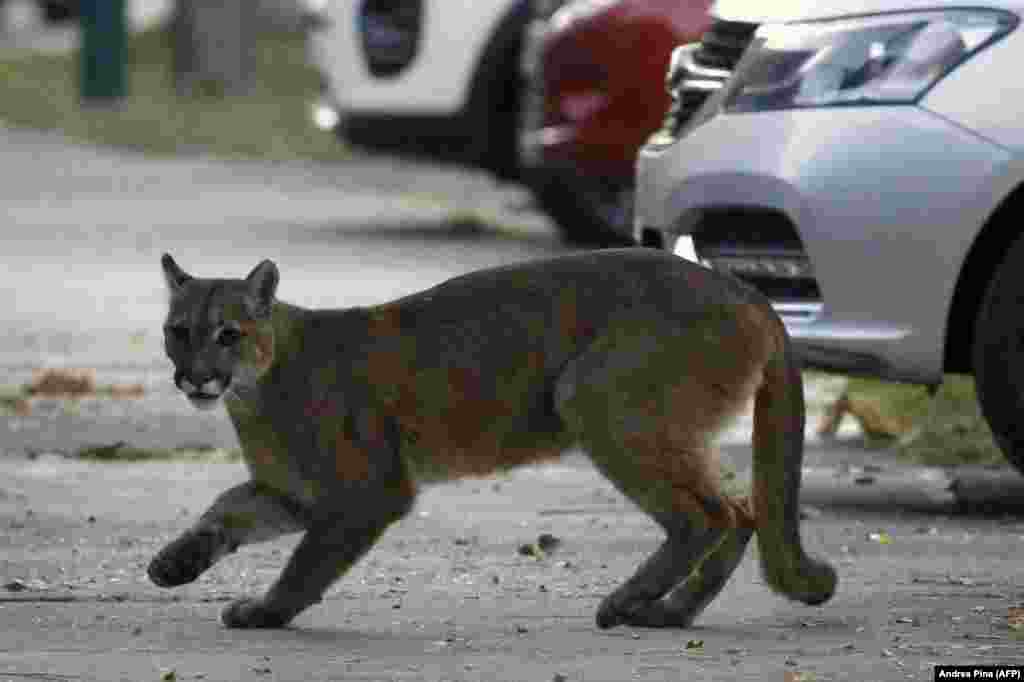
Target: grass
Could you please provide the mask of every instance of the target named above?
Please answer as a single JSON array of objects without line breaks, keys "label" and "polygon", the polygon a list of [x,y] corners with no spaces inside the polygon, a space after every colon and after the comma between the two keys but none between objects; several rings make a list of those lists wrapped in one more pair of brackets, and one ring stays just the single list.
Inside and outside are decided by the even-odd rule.
[{"label": "grass", "polygon": [[318,93],[318,76],[307,63],[303,35],[295,33],[274,33],[258,37],[255,84],[250,94],[220,97],[206,94],[179,98],[173,88],[169,31],[154,29],[132,36],[129,42],[128,96],[118,107],[80,107],[77,80],[78,61],[75,54],[57,55],[26,52],[5,53],[0,60],[0,119],[13,126],[59,131],[73,139],[163,155],[201,152],[220,156],[279,160],[312,159],[327,161],[347,158],[350,152],[334,135],[315,129],[308,119],[308,105]]},{"label": "grass", "polygon": [[81,448],[74,453],[75,458],[93,461],[116,462],[130,462],[172,460],[237,461],[241,459],[241,452],[234,450],[224,450],[208,446],[165,448],[149,448],[134,446],[122,441],[107,445],[94,445]]},{"label": "grass", "polygon": [[897,441],[876,441],[876,445],[892,448],[898,455],[916,462],[937,466],[969,463],[976,464],[1005,464],[1006,460],[993,439],[992,434],[980,411],[972,377],[948,376],[933,399],[925,388],[867,379],[851,379],[848,388],[851,397],[867,399],[876,404],[882,413],[914,425],[913,432]]}]

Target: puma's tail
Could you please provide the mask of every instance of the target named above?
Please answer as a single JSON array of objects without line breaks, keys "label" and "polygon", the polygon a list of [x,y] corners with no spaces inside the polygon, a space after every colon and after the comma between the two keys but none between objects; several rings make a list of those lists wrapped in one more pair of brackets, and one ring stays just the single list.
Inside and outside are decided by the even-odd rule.
[{"label": "puma's tail", "polygon": [[799,530],[799,491],[802,471],[805,413],[802,378],[789,338],[781,321],[777,321],[777,348],[764,370],[764,380],[755,397],[753,448],[753,503],[762,571],[770,587],[788,597],[811,605],[823,603],[833,596],[837,583],[837,575],[833,567],[824,561],[810,557],[803,551]]}]

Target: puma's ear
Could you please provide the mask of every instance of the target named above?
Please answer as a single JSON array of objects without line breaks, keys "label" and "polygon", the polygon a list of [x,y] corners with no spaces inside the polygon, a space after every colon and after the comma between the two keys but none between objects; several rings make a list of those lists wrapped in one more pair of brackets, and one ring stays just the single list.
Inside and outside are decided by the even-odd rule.
[{"label": "puma's ear", "polygon": [[264,260],[252,270],[246,279],[252,299],[251,313],[257,317],[264,317],[268,315],[275,295],[279,280],[279,273],[276,265],[271,260]]},{"label": "puma's ear", "polygon": [[170,255],[165,253],[161,259],[161,263],[166,282],[169,289],[172,293],[179,291],[183,285],[193,278],[181,269]]}]

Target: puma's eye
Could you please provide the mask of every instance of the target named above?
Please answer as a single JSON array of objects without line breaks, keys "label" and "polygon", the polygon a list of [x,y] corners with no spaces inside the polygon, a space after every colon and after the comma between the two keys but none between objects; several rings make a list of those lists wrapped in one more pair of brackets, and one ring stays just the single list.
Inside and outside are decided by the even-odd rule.
[{"label": "puma's eye", "polygon": [[220,345],[228,347],[236,345],[242,339],[242,332],[236,328],[226,327],[221,331],[217,337],[217,341]]},{"label": "puma's eye", "polygon": [[168,336],[174,340],[183,343],[187,343],[190,336],[190,331],[188,327],[181,325],[172,325],[165,328],[165,331]]}]

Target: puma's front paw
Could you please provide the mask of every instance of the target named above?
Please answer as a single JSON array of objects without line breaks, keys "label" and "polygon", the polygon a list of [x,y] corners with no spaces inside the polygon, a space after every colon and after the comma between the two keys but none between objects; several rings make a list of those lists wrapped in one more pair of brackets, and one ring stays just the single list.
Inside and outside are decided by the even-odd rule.
[{"label": "puma's front paw", "polygon": [[161,587],[173,587],[193,582],[217,560],[225,552],[224,541],[220,534],[215,532],[190,532],[184,534],[162,549],[150,563],[147,572],[152,582]]},{"label": "puma's front paw", "polygon": [[292,618],[277,611],[270,609],[262,599],[252,598],[243,598],[230,603],[222,612],[221,619],[224,625],[229,628],[281,628],[288,624]]}]

